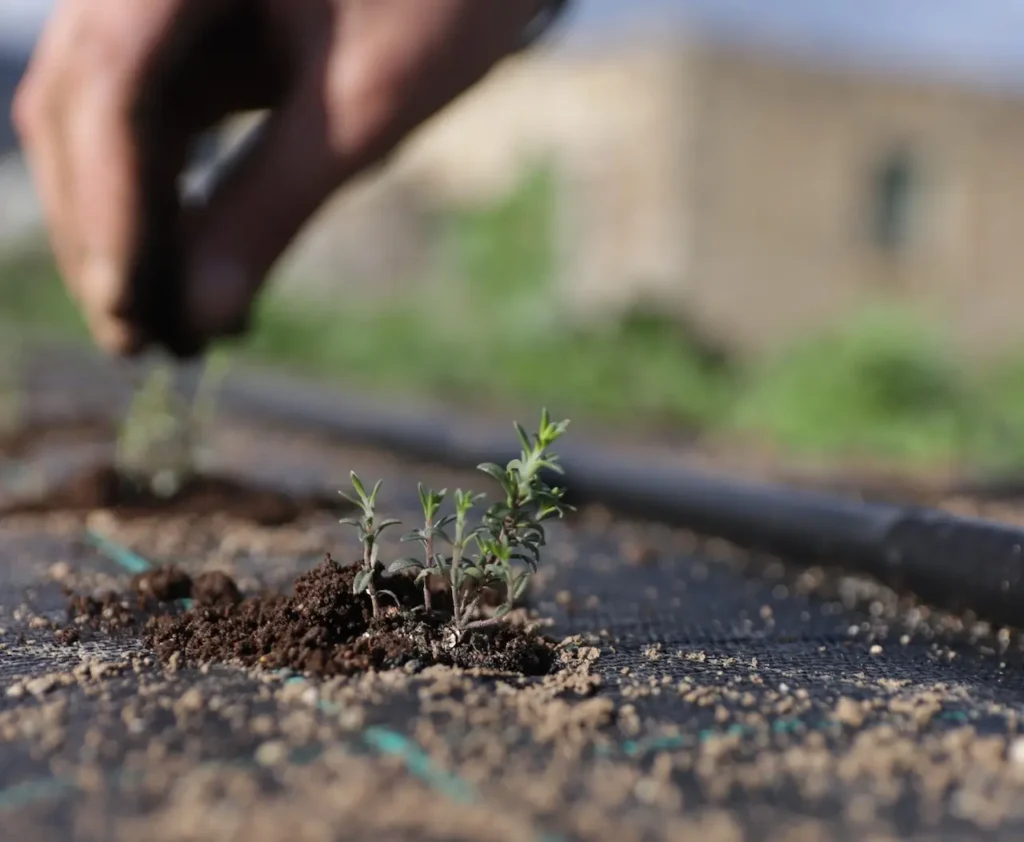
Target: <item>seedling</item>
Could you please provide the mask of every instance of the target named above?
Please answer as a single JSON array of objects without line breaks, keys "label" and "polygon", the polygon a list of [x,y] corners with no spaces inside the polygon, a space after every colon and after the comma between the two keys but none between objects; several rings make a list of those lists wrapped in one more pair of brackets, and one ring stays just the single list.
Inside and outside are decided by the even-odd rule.
[{"label": "seedling", "polygon": [[420,502],[424,513],[424,526],[402,537],[401,541],[417,541],[424,547],[424,561],[413,558],[400,559],[389,566],[388,572],[392,574],[404,571],[417,570],[416,582],[422,582],[424,605],[425,610],[431,610],[431,595],[429,578],[432,572],[444,569],[445,561],[444,556],[434,552],[435,538],[445,538],[443,528],[455,518],[450,514],[437,520],[437,514],[447,494],[447,489],[436,492],[418,484]]},{"label": "seedling", "polygon": [[[543,478],[544,470],[562,473],[557,457],[550,449],[568,427],[568,421],[553,423],[544,409],[538,431],[532,439],[521,425],[514,424],[522,445],[521,457],[511,460],[504,468],[491,462],[477,467],[499,482],[504,498],[494,503],[484,512],[479,525],[469,526],[469,514],[486,496],[459,489],[454,494],[455,512],[438,519],[437,515],[448,491],[435,492],[420,485],[420,499],[424,515],[424,527],[406,535],[403,540],[418,541],[424,548],[423,559],[405,558],[397,560],[388,567],[388,574],[416,572],[416,580],[424,584],[424,605],[430,609],[429,576],[434,572],[444,577],[451,592],[453,609],[452,622],[457,635],[496,624],[510,612],[536,570],[546,538],[543,522],[572,508],[563,503],[564,489],[549,486]],[[487,589],[504,590],[505,601],[487,618],[473,619]],[[436,551],[437,538],[451,546],[450,556]],[[444,529],[454,523],[453,535],[449,535]]]},{"label": "seedling", "polygon": [[116,463],[121,474],[146,484],[157,496],[172,497],[198,469],[201,442],[212,419],[216,389],[226,370],[225,360],[212,356],[205,364],[192,400],[187,400],[175,389],[173,365],[167,363],[159,364],[150,372],[134,395],[127,414],[121,425],[117,444]]},{"label": "seedling", "polygon": [[[505,499],[494,503],[483,514],[482,523],[469,534],[478,549],[475,554],[461,556],[461,574],[452,573],[453,596],[466,580],[469,592],[460,596],[460,608],[454,618],[456,629],[462,631],[493,624],[511,611],[515,601],[524,591],[540,560],[540,549],[545,545],[546,537],[543,522],[553,517],[561,517],[570,507],[563,503],[564,489],[549,486],[543,478],[542,471],[563,472],[556,456],[549,449],[564,433],[569,421],[551,423],[547,410],[543,410],[538,431],[532,439],[520,424],[514,424],[523,448],[520,457],[512,460],[503,468],[495,463],[484,463],[477,467],[498,481]],[[505,601],[489,619],[471,620],[481,598],[483,588],[504,588]],[[477,500],[463,495],[462,506],[466,515]],[[512,561],[522,562],[526,569],[517,572]]]},{"label": "seedling", "polygon": [[349,477],[357,495],[339,492],[362,511],[362,516],[358,518],[344,518],[340,522],[357,528],[363,548],[362,567],[353,582],[353,593],[358,594],[366,591],[371,601],[372,611],[375,618],[380,616],[379,593],[386,593],[398,604],[398,598],[391,591],[377,591],[375,577],[382,567],[379,561],[379,538],[384,530],[401,522],[395,519],[387,519],[377,520],[376,507],[376,499],[383,481],[379,480],[368,495],[365,486],[353,470]]}]

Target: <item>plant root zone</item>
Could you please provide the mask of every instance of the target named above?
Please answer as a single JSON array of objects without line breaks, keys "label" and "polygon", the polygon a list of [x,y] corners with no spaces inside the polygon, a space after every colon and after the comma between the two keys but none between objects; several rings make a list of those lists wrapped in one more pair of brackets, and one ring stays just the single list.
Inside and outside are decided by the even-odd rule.
[{"label": "plant root zone", "polygon": [[[377,576],[377,588],[393,592],[395,599],[381,593],[382,616],[374,620],[368,595],[352,593],[357,566],[342,566],[328,556],[318,566],[296,578],[291,595],[270,592],[244,599],[232,579],[221,572],[205,573],[193,579],[179,569],[167,566],[133,578],[131,596],[71,597],[68,612],[74,628],[114,633],[128,631],[138,635],[163,663],[184,666],[218,662],[270,669],[287,669],[314,676],[346,675],[400,668],[413,672],[435,665],[535,676],[550,674],[557,666],[555,642],[519,625],[504,622],[455,636],[442,593],[433,596],[434,611],[424,611],[422,589],[405,576]],[[174,607],[173,601],[191,597],[195,604],[186,610]]]}]

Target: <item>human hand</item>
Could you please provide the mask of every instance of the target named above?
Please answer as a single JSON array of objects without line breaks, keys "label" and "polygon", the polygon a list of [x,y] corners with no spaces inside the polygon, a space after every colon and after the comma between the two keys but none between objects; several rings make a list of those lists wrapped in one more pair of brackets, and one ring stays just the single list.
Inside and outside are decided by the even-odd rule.
[{"label": "human hand", "polygon": [[[272,266],[318,207],[349,178],[379,162],[414,129],[486,74],[492,66],[516,48],[523,32],[545,6],[544,0],[279,0],[60,0],[47,24],[16,97],[13,117],[44,209],[53,251],[68,289],[81,308],[97,343],[111,353],[132,354],[155,342],[182,356],[194,353],[213,338],[245,332],[252,301]],[[182,209],[176,186],[195,138],[230,114],[252,109],[271,109],[263,135],[201,207]]]}]

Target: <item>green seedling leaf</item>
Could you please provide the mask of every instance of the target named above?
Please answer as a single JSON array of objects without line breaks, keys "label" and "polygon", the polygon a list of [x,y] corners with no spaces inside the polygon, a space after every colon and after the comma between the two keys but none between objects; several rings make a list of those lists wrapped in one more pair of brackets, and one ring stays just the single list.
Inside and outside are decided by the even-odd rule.
[{"label": "green seedling leaf", "polygon": [[447,493],[447,489],[442,489],[439,493],[425,487],[421,482],[418,486],[420,500],[426,521],[432,521],[444,499]]},{"label": "green seedling leaf", "polygon": [[489,475],[502,485],[502,487],[507,487],[509,480],[505,469],[495,463],[482,463],[476,467],[481,471]]},{"label": "green seedling leaf", "polygon": [[521,561],[529,567],[532,571],[536,572],[537,563],[539,559],[536,555],[528,555],[521,553],[516,553],[511,556],[512,559]]},{"label": "green seedling leaf", "polygon": [[382,485],[382,480],[378,480],[375,484],[373,489],[369,497],[369,504],[371,507],[375,505],[377,496]]},{"label": "green seedling leaf", "polygon": [[381,523],[376,526],[375,531],[375,535],[379,535],[386,529],[393,526],[402,524],[400,520],[392,518],[382,520]]},{"label": "green seedling leaf", "polygon": [[496,609],[492,615],[494,619],[499,619],[503,617],[508,614],[512,607],[506,603],[500,606]]},{"label": "green seedling leaf", "polygon": [[361,502],[366,502],[368,498],[366,494],[364,485],[358,476],[354,471],[350,471],[350,480],[353,486],[356,490]]},{"label": "green seedling leaf", "polygon": [[358,594],[366,590],[367,590],[372,578],[372,571],[368,570],[363,570],[358,573],[355,578],[353,584],[353,593]]},{"label": "green seedling leaf", "polygon": [[520,598],[529,583],[530,573],[522,573],[515,581],[515,583],[512,589],[512,599],[514,600]]},{"label": "green seedling leaf", "polygon": [[413,569],[423,569],[423,562],[413,558],[404,558],[394,561],[388,566],[387,571],[390,575]]},{"label": "green seedling leaf", "polygon": [[529,436],[524,427],[518,422],[513,422],[514,426],[524,450],[524,453],[529,453],[532,449],[532,444]]}]

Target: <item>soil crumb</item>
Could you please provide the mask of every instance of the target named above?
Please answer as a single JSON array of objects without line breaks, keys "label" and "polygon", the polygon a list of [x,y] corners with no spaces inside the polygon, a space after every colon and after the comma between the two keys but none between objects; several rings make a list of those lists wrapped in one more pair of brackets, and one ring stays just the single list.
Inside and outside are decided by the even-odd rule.
[{"label": "soil crumb", "polygon": [[192,597],[199,606],[224,606],[237,605],[243,601],[243,596],[232,578],[220,571],[210,571],[199,574],[193,582]]},{"label": "soil crumb", "polygon": [[339,513],[350,508],[344,498],[325,495],[293,495],[251,485],[235,479],[220,476],[200,475],[191,478],[172,496],[165,498],[154,493],[144,486],[123,476],[113,466],[103,465],[88,469],[55,488],[41,498],[13,503],[2,510],[3,514],[40,514],[58,511],[77,512],[109,509],[122,518],[141,517],[152,515],[194,515],[205,516],[220,514],[250,521],[263,526],[278,526],[293,522],[308,514],[324,511]]},{"label": "soil crumb", "polygon": [[[414,671],[437,665],[539,676],[552,673],[556,667],[555,643],[532,630],[509,623],[468,632],[456,643],[449,624],[442,593],[433,599],[434,611],[423,610],[422,590],[406,577],[378,577],[377,588],[394,593],[396,601],[381,593],[382,616],[374,620],[368,596],[352,593],[356,567],[339,565],[328,554],[323,562],[294,581],[291,595],[268,592],[244,599],[233,579],[222,572],[203,573],[193,579],[172,565],[134,577],[130,598],[107,593],[97,598],[71,596],[68,618],[79,625],[113,633],[132,629],[163,663],[191,666],[222,661],[272,669],[284,668],[317,676],[350,675],[367,671],[403,668]],[[190,598],[195,602],[188,610],[167,610],[173,601]]]},{"label": "soil crumb", "polygon": [[176,566],[170,565],[136,575],[132,580],[131,585],[132,590],[144,597],[151,597],[159,602],[169,602],[191,598],[193,589],[193,581],[189,575]]}]

